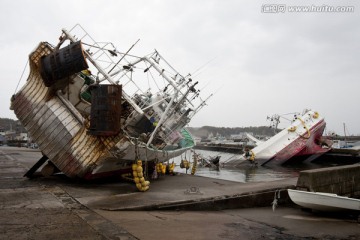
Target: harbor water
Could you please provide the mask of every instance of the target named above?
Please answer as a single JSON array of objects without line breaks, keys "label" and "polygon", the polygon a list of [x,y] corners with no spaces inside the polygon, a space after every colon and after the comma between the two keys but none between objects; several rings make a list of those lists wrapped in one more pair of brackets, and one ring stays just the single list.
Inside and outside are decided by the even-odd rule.
[{"label": "harbor water", "polygon": [[[312,163],[302,162],[289,164],[285,166],[254,166],[249,163],[237,168],[232,168],[222,167],[222,163],[227,161],[230,159],[235,159],[239,157],[239,155],[230,153],[204,150],[195,150],[195,152],[205,158],[220,156],[220,168],[208,167],[197,167],[195,175],[200,176],[246,183],[244,182],[255,182],[274,181],[294,177],[298,177],[300,171],[331,166],[330,164],[322,163]],[[193,151],[187,151],[186,153],[170,160],[170,162],[174,161],[176,163],[175,172],[191,174],[192,166],[187,170],[184,168],[180,168],[180,163],[182,159],[193,162]]]}]

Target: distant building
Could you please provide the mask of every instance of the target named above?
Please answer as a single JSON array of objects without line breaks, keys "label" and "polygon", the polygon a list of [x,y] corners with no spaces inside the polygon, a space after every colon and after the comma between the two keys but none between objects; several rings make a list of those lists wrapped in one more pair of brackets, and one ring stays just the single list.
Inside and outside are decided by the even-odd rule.
[{"label": "distant building", "polygon": [[6,143],[6,141],[5,136],[1,135],[0,136],[0,146]]},{"label": "distant building", "polygon": [[17,135],[16,138],[17,140],[28,141],[29,137],[28,139],[28,134],[26,133],[21,133]]},{"label": "distant building", "polygon": [[15,140],[17,139],[17,135],[15,131],[5,131],[5,135],[4,135],[7,140]]},{"label": "distant building", "polygon": [[254,135],[253,132],[241,132],[238,134],[234,134],[230,135],[230,139],[237,140],[244,140],[248,138],[247,135],[247,134]]}]

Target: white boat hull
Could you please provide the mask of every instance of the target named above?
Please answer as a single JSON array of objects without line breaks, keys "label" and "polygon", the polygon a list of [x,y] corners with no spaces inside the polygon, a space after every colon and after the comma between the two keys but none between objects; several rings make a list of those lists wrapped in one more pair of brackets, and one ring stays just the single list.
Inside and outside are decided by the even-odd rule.
[{"label": "white boat hull", "polygon": [[[316,112],[308,110],[295,120],[291,125],[272,137],[266,141],[258,144],[256,147],[251,150],[255,157],[256,162],[261,165],[267,164],[280,165],[294,157],[300,157],[304,160],[310,157],[313,159],[322,155],[330,150],[331,142],[322,138],[322,135],[326,125],[326,123],[323,116]],[[246,160],[243,156],[239,159],[235,159],[226,163],[228,166],[236,166],[244,162]],[[321,146],[323,145],[328,145],[325,147]]]},{"label": "white boat hull", "polygon": [[328,193],[314,192],[301,191],[297,190],[288,189],[288,193],[291,200],[298,205],[302,207],[322,211],[340,211],[353,210],[360,211],[360,200],[358,199],[351,198],[339,196],[335,194]]}]

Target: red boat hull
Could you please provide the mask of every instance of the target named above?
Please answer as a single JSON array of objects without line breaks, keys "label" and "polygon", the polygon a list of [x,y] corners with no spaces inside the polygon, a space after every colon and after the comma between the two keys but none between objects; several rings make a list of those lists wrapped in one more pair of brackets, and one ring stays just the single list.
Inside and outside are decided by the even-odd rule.
[{"label": "red boat hull", "polygon": [[309,138],[306,133],[300,136],[294,141],[284,148],[271,158],[260,165],[269,164],[267,165],[274,164],[278,165],[284,163],[292,158],[302,156],[304,161],[308,157],[313,156],[314,159],[329,151],[331,148],[323,148],[321,145],[324,140],[322,136],[326,125],[324,119],[310,129],[310,134]]}]

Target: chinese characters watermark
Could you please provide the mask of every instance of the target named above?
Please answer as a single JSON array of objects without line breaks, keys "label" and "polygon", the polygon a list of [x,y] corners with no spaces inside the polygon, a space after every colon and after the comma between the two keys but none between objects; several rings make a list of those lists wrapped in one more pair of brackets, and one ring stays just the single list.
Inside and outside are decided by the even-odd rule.
[{"label": "chinese characters watermark", "polygon": [[341,6],[319,5],[314,5],[294,6],[290,6],[283,4],[265,4],[261,6],[261,12],[264,13],[287,13],[285,12],[292,13],[351,13],[355,11],[355,7],[353,6]]}]

